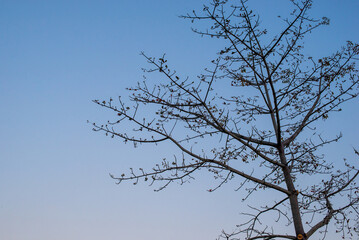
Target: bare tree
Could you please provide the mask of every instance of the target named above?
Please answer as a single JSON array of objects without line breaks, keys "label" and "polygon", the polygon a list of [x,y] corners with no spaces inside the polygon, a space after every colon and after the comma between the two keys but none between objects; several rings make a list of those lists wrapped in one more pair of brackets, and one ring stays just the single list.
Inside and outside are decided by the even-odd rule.
[{"label": "bare tree", "polygon": [[[112,177],[119,182],[131,180],[135,184],[142,179],[151,183],[162,183],[157,190],[161,190],[173,182],[186,183],[199,169],[209,170],[219,182],[218,186],[208,191],[213,191],[233,179],[241,179],[236,184],[239,189],[243,188],[244,200],[258,190],[267,191],[273,202],[263,207],[250,206],[253,212],[247,213],[248,221],[240,224],[235,232],[223,232],[220,238],[229,239],[309,239],[315,232],[320,232],[324,240],[329,222],[346,238],[352,238],[358,231],[359,188],[356,184],[359,169],[345,161],[345,168],[339,167],[328,160],[320,150],[324,145],[340,140],[340,135],[332,139],[326,139],[316,132],[316,126],[332,112],[341,111],[341,104],[358,96],[359,77],[354,63],[358,59],[359,45],[348,41],[346,45],[332,55],[315,60],[302,53],[304,37],[318,27],[329,24],[328,18],[314,19],[307,14],[312,4],[312,0],[291,0],[293,11],[283,20],[284,28],[276,35],[260,27],[260,19],[248,6],[246,0],[230,2],[214,0],[199,13],[195,12],[181,17],[193,21],[205,21],[210,24],[208,29],[203,30],[193,29],[196,34],[217,38],[223,42],[224,47],[218,54],[218,58],[212,61],[212,66],[194,80],[182,77],[170,68],[165,56],[156,59],[143,54],[151,67],[143,71],[163,78],[154,83],[145,78],[131,89],[130,106],[120,99],[107,101],[93,100],[99,105],[112,111],[117,115],[115,120],[104,125],[93,123],[93,129],[135,144],[159,144],[165,141],[172,142],[183,153],[172,160],[164,159],[149,171],[130,169],[130,174]],[[279,218],[275,221],[286,221],[288,225],[293,227],[293,234],[277,232],[272,223],[261,223],[262,216],[275,212]],[[121,124],[132,125],[134,129],[122,131]],[[145,117],[143,106],[153,112],[152,116]]]}]

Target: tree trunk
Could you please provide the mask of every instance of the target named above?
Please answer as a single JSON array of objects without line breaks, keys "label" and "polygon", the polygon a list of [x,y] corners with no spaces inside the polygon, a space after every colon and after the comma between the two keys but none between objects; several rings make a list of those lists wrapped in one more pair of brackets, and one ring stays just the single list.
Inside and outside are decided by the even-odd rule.
[{"label": "tree trunk", "polygon": [[290,171],[289,167],[288,167],[286,158],[285,156],[283,147],[281,146],[279,149],[279,153],[281,162],[284,166],[282,169],[287,188],[290,193],[289,198],[290,203],[294,226],[297,238],[297,239],[306,240],[305,233],[302,222],[302,220],[299,208],[298,199],[298,193],[294,186],[292,177]]}]

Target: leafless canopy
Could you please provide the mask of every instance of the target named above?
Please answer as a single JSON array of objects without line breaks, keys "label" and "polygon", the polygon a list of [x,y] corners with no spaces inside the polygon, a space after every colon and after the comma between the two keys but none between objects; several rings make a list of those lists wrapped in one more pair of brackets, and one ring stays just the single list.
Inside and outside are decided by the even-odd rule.
[{"label": "leafless canopy", "polygon": [[[243,189],[244,200],[257,190],[268,191],[274,196],[272,204],[261,207],[250,206],[253,212],[245,214],[249,221],[240,224],[235,232],[223,232],[219,238],[230,239],[309,239],[317,231],[324,237],[331,222],[345,238],[352,238],[358,231],[358,213],[359,189],[356,183],[359,169],[345,162],[346,168],[339,168],[319,153],[317,149],[340,139],[340,135],[333,139],[326,139],[316,133],[315,126],[332,112],[339,111],[342,103],[357,97],[359,80],[355,62],[358,58],[359,50],[358,44],[350,42],[333,54],[316,60],[302,54],[304,37],[320,26],[329,24],[328,18],[314,19],[307,14],[312,4],[312,0],[292,0],[293,11],[285,18],[281,18],[284,24],[281,32],[275,34],[260,26],[261,20],[247,5],[247,0],[227,1],[214,0],[199,13],[195,11],[182,17],[193,22],[201,21],[208,23],[209,28],[204,30],[193,29],[194,33],[219,39],[224,45],[209,69],[195,79],[185,78],[170,68],[165,56],[153,58],[143,54],[151,68],[143,70],[161,78],[156,82],[145,79],[132,88],[128,106],[122,99],[105,101],[93,100],[97,104],[112,111],[117,115],[115,120],[104,125],[93,123],[93,129],[135,144],[159,144],[165,141],[171,142],[180,149],[183,154],[170,160],[165,159],[148,171],[141,169],[117,176],[111,176],[119,183],[130,180],[135,184],[141,180],[159,184],[157,190],[161,190],[173,182],[185,183],[196,172],[202,169],[210,171],[219,182],[218,186],[208,191],[213,191],[230,181]],[[278,215],[277,221],[286,221],[293,229],[292,233],[277,232],[273,222],[265,224],[261,217],[274,212]],[[121,131],[121,126],[133,126],[132,130]],[[143,111],[153,111],[152,115],[144,117]],[[308,182],[301,179],[313,179]]]}]

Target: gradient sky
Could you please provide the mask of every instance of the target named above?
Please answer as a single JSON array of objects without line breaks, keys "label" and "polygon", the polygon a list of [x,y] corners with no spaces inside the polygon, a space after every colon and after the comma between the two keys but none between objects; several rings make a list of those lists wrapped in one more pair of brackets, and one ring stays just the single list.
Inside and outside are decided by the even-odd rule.
[{"label": "gradient sky", "polygon": [[[218,51],[219,42],[194,35],[190,30],[191,24],[177,16],[199,8],[207,1],[163,0],[104,0],[100,1],[84,0],[0,0],[0,228],[0,239],[9,240],[116,240],[120,239],[133,240],[145,239],[150,240],[214,239],[222,229],[232,230],[241,221],[241,193],[232,191],[236,185],[229,185],[213,193],[206,192],[213,184],[206,173],[196,175],[196,181],[182,186],[174,184],[164,191],[157,193],[143,183],[136,187],[129,183],[118,185],[109,177],[109,173],[117,174],[131,167],[150,166],[163,156],[169,155],[176,149],[146,146],[136,149],[119,141],[91,131],[91,126],[85,122],[107,120],[108,113],[91,102],[92,99],[105,99],[127,94],[125,88],[135,84],[142,76],[141,67],[147,64],[139,55],[142,50],[155,57],[166,53],[172,64],[181,74],[193,77],[201,73]],[[320,29],[308,38],[306,50],[315,56],[328,55],[336,50],[348,40],[359,42],[358,25],[359,0],[316,0],[312,11],[314,16],[328,16],[331,20],[331,25]],[[326,121],[324,130],[334,129],[345,134],[342,142],[334,147],[330,153],[331,158],[353,157],[352,147],[359,147],[357,139],[359,114],[358,99],[343,106],[343,112],[334,115]],[[275,28],[278,21],[273,15],[285,11],[286,0],[252,0],[253,4],[263,16],[264,22]],[[333,236],[326,239],[338,239]]]}]

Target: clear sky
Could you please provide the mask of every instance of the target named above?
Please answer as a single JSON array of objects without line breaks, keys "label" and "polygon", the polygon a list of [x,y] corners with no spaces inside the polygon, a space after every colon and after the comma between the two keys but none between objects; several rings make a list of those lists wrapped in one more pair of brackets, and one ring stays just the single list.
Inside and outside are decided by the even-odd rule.
[{"label": "clear sky", "polygon": [[[197,180],[182,186],[174,184],[164,191],[157,193],[143,183],[136,187],[129,183],[117,185],[109,178],[108,173],[118,174],[132,166],[147,166],[166,155],[171,155],[172,148],[146,146],[136,149],[119,141],[91,131],[91,127],[86,121],[101,121],[109,116],[105,110],[97,107],[91,100],[127,95],[125,88],[135,84],[142,76],[141,67],[147,64],[139,55],[142,50],[153,56],[159,56],[166,52],[174,67],[183,75],[194,77],[202,72],[218,50],[218,43],[195,35],[190,31],[191,23],[177,17],[198,8],[208,1],[170,0],[70,0],[0,0],[0,227],[0,240],[92,240],[145,239],[149,240],[214,239],[223,229],[232,230],[241,220],[241,194],[232,190],[236,187],[229,185],[213,193],[207,192],[212,182],[205,173],[197,175]],[[332,24],[315,32],[308,40],[307,50],[316,56],[330,55],[348,40],[359,42],[358,25],[359,0],[316,0],[312,11],[314,16],[328,16]],[[352,147],[359,147],[357,140],[359,114],[358,99],[343,106],[343,112],[335,115],[324,122],[327,129],[337,129],[336,133],[343,132],[345,139],[330,152],[332,157],[352,157]],[[270,14],[285,12],[286,0],[251,0],[253,5],[275,28],[277,19]]]}]

